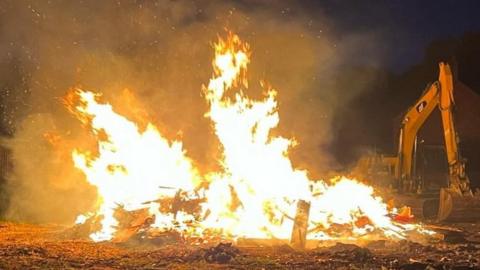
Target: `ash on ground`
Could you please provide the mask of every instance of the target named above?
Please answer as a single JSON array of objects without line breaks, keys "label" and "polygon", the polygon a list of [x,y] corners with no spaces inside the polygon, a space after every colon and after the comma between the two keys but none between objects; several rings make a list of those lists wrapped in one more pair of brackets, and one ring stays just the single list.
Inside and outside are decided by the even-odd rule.
[{"label": "ash on ground", "polygon": [[74,268],[85,269],[225,269],[427,269],[480,269],[480,224],[463,224],[449,225],[454,233],[444,233],[444,240],[423,244],[407,241],[391,241],[385,240],[373,241],[363,245],[337,243],[333,246],[317,248],[305,251],[297,251],[287,245],[246,247],[238,246],[227,242],[213,243],[189,242],[167,234],[168,240],[153,242],[148,245],[107,242],[95,243],[89,240],[75,238],[71,235],[66,236],[64,227],[50,225],[46,226],[6,223],[0,223],[0,269],[30,269],[35,268],[58,269]]}]

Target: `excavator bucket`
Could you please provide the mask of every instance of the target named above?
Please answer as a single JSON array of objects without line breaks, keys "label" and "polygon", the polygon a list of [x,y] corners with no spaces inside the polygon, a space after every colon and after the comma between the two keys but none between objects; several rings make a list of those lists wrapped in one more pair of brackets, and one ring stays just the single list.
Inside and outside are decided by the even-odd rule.
[{"label": "excavator bucket", "polygon": [[437,217],[437,221],[446,222],[469,222],[476,221],[480,220],[480,193],[463,195],[460,193],[448,188],[442,188],[440,191],[439,205]]}]

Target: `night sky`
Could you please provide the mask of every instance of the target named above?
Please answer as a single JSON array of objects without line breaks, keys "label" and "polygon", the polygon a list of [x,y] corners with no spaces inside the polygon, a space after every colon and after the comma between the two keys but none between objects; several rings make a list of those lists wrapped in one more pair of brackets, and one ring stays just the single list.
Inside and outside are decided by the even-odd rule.
[{"label": "night sky", "polygon": [[[381,48],[388,59],[381,64],[398,72],[403,71],[412,65],[421,61],[426,46],[434,40],[452,37],[458,37],[467,32],[480,31],[480,2],[473,0],[456,1],[452,0],[430,1],[401,0],[381,1],[343,1],[331,0],[329,1],[301,1],[305,6],[305,10],[311,13],[312,19],[320,11],[325,11],[334,22],[335,32],[341,35],[358,32],[374,32],[382,37]],[[369,53],[374,54],[379,53],[376,51],[363,54],[363,63],[369,63]]]}]

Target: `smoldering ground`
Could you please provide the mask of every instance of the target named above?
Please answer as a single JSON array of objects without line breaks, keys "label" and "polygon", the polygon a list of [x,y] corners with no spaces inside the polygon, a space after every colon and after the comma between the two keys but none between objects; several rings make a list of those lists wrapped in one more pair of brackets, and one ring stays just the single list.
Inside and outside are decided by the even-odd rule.
[{"label": "smoldering ground", "polygon": [[[165,138],[181,140],[188,155],[202,173],[218,169],[219,145],[209,121],[204,115],[208,108],[201,92],[201,85],[207,83],[211,75],[212,42],[228,28],[251,45],[252,57],[249,69],[251,89],[246,92],[252,97],[261,97],[262,91],[257,81],[266,79],[278,92],[280,123],[274,134],[295,138],[299,144],[289,153],[296,166],[308,170],[312,178],[321,177],[322,173],[335,167],[335,160],[329,152],[329,144],[335,134],[331,124],[336,112],[345,109],[351,99],[366,88],[375,77],[356,77],[356,87],[339,89],[338,85],[342,64],[367,51],[375,51],[379,37],[376,33],[364,32],[338,36],[327,13],[313,14],[294,1],[11,1],[0,2],[0,78],[2,131],[9,135],[1,142],[12,151],[13,169],[7,180],[9,207],[5,215],[6,219],[34,222],[72,223],[78,213],[89,211],[95,203],[95,189],[87,184],[82,173],[74,169],[69,151],[75,147],[87,147],[93,143],[88,134],[77,120],[61,105],[61,99],[71,87],[78,87],[103,93],[103,101],[111,103],[118,112],[132,118],[141,113],[158,126]],[[135,98],[135,106],[125,106],[125,97],[129,92]],[[382,61],[382,54],[378,51],[372,62]]]}]

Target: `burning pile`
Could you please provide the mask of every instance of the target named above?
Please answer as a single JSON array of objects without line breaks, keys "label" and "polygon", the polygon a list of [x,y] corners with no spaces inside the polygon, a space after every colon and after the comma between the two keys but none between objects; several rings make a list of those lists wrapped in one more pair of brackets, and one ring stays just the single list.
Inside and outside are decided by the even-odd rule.
[{"label": "burning pile", "polygon": [[72,154],[75,166],[85,174],[87,181],[97,188],[98,200],[95,212],[79,216],[77,223],[94,220],[98,226],[89,236],[95,241],[109,240],[120,237],[117,230],[126,220],[120,213],[139,213],[146,218],[138,225],[146,232],[176,231],[186,237],[200,236],[205,238],[207,233],[233,239],[240,237],[257,238],[279,238],[286,239],[290,237],[299,199],[311,203],[308,239],[356,238],[374,232],[393,238],[404,238],[408,230],[421,229],[420,225],[401,223],[395,220],[397,209],[388,207],[380,197],[375,197],[373,188],[341,176],[330,183],[308,179],[306,172],[294,168],[288,156],[288,151],[294,142],[290,139],[271,136],[270,131],[278,125],[279,119],[275,90],[260,84],[266,93],[263,100],[250,100],[244,92],[249,86],[246,76],[250,53],[248,44],[242,43],[238,36],[230,33],[226,39],[219,39],[214,48],[213,77],[202,90],[210,108],[206,115],[210,119],[223,150],[223,159],[218,161],[222,167],[222,171],[200,176],[182,146],[181,142],[168,140],[150,123],[142,130],[133,122],[115,112],[109,104],[101,103],[99,94],[76,89],[66,99],[68,106],[80,121],[89,126],[98,143],[98,150],[94,153],[75,148]]}]

